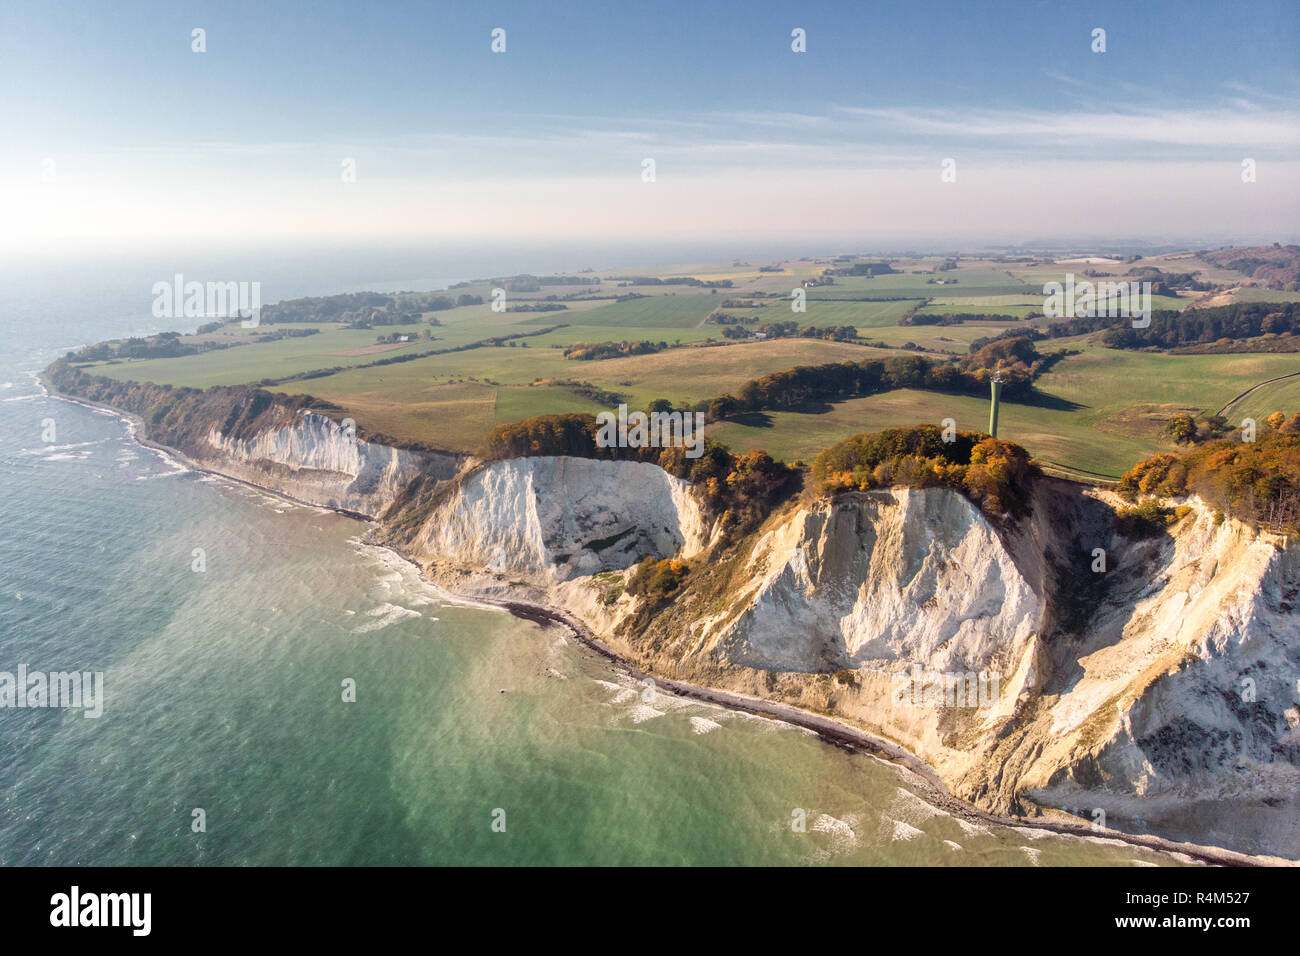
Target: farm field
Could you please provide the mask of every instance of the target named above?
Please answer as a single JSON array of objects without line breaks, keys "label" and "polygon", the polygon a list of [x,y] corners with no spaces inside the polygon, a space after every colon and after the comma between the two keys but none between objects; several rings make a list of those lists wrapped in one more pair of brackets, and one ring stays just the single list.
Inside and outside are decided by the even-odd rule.
[{"label": "farm field", "polygon": [[850,325],[862,329],[876,329],[895,326],[909,308],[917,304],[917,300],[905,301],[835,301],[809,298],[806,303],[806,312],[801,314],[792,313],[788,303],[782,303],[780,307],[770,307],[771,315],[764,318],[771,321],[796,321],[802,324],[820,326],[839,326]]},{"label": "farm field", "polygon": [[1249,286],[1244,286],[1234,290],[1231,294],[1234,301],[1247,302],[1275,302],[1279,303],[1300,301],[1300,293]]},{"label": "farm field", "polygon": [[[278,390],[308,393],[340,405],[368,430],[472,453],[493,426],[543,414],[602,411],[618,400],[640,409],[659,398],[681,407],[739,390],[750,379],[796,366],[916,355],[965,357],[976,342],[1025,325],[1043,328],[1053,320],[975,321],[951,326],[898,324],[908,311],[1025,316],[1043,309],[1042,285],[1091,268],[1119,281],[1130,265],[1116,261],[1000,262],[962,258],[950,269],[940,257],[891,260],[896,274],[833,277],[834,284],[809,287],[803,314],[790,311],[790,288],[853,260],[818,259],[628,269],[584,283],[509,277],[462,284],[447,294],[482,296],[483,304],[427,312],[417,293],[394,293],[402,324],[369,324],[367,317],[270,323],[250,332],[233,323],[183,342],[252,341],[236,347],[177,357],[88,362],[84,368],[109,377],[199,387],[285,380]],[[1171,447],[1163,428],[1172,414],[1211,415],[1250,388],[1300,369],[1295,353],[1179,355],[1103,348],[1098,333],[1038,342],[1040,354],[1074,350],[1038,376],[1033,404],[1004,403],[999,434],[1024,445],[1045,464],[1079,475],[1114,479],[1140,458]],[[739,451],[761,447],[781,459],[809,459],[823,448],[855,432],[953,418],[963,430],[987,428],[987,398],[898,390],[809,410],[760,413],[709,425],[709,435]],[[732,342],[709,317],[719,310],[746,319],[746,332],[777,322],[858,329],[859,343],[798,337]],[[1164,257],[1150,260],[1155,267],[1224,276],[1223,293],[1234,302],[1300,301],[1300,294],[1252,286],[1244,277],[1198,259]],[[1231,407],[1234,418],[1300,410],[1299,376],[1264,385]],[[588,361],[565,359],[564,347],[575,344],[642,342],[667,344],[661,352]],[[698,284],[631,284],[634,277],[692,277]],[[1199,295],[1154,297],[1153,308],[1182,308]],[[319,329],[314,335],[259,342],[255,337],[306,328]],[[507,290],[508,312],[491,310],[492,289]],[[566,308],[531,312],[530,304],[561,302]],[[379,342],[405,334],[410,343]],[[779,265],[781,272],[760,272],[763,265]]]},{"label": "farm field", "polygon": [[[893,353],[858,346],[804,339],[784,339],[775,341],[669,351],[648,355],[583,362],[567,361],[557,349],[485,348],[375,368],[350,370],[302,383],[303,390],[352,410],[359,424],[399,438],[432,442],[449,450],[473,451],[493,425],[542,414],[576,411],[596,412],[606,408],[558,386],[534,386],[537,380],[578,380],[618,394],[631,407],[644,407],[658,397],[678,403],[693,403],[739,387],[752,378],[796,365],[879,358]],[[461,421],[447,420],[453,411],[463,416]]]},{"label": "farm field", "polygon": [[[1171,356],[1097,349],[1064,359],[1037,382],[1043,405],[1003,402],[998,435],[1026,446],[1041,461],[1101,478],[1116,479],[1139,459],[1173,447],[1160,431],[1165,419],[1176,412],[1211,413],[1255,383],[1297,369],[1294,355]],[[709,435],[739,451],[759,447],[782,459],[809,458],[823,448],[856,432],[921,422],[939,423],[945,418],[955,419],[958,429],[987,430],[989,404],[986,399],[909,390],[902,390],[837,403],[821,415],[790,412],[761,413],[745,423],[729,422],[710,427]],[[1299,377],[1262,390],[1256,405],[1274,410],[1300,410],[1300,381]]]},{"label": "farm field", "polygon": [[719,294],[678,293],[674,294],[651,295],[619,302],[611,302],[567,316],[563,313],[543,313],[526,317],[519,324],[526,326],[549,326],[565,320],[574,325],[597,326],[612,329],[628,327],[673,329],[694,327],[704,320],[727,296]]},{"label": "farm field", "polygon": [[[986,399],[905,389],[836,403],[824,414],[777,412],[753,416],[754,422],[729,422],[707,427],[707,435],[739,451],[758,447],[783,460],[811,460],[820,450],[855,433],[924,422],[938,424],[951,417],[960,430],[986,431],[988,424],[989,403]],[[1004,403],[1000,412],[999,436],[1026,446],[1042,463],[1060,465],[1091,477],[1116,478],[1137,461],[1164,446],[1119,435],[1100,436],[1083,416],[1050,408]]]},{"label": "farm field", "polygon": [[[119,380],[151,381],[179,386],[205,387],[250,383],[325,367],[361,365],[384,357],[445,347],[450,343],[420,341],[373,350],[376,345],[374,333],[321,325],[319,334],[300,338],[288,338],[273,342],[244,345],[176,358],[132,360],[88,366],[88,370]],[[414,333],[425,327],[412,325],[392,328],[395,333]]]}]

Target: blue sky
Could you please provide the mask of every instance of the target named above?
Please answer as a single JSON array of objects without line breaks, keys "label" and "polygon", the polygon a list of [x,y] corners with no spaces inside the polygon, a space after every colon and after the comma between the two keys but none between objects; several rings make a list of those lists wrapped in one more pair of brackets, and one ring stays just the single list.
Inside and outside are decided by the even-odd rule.
[{"label": "blue sky", "polygon": [[[1300,209],[1300,2],[1279,2],[701,3],[47,3],[7,0],[0,10],[0,197],[15,214],[0,226],[0,239],[10,244],[63,237],[156,238],[201,229],[216,235],[590,235],[1005,235],[1067,231],[1070,223],[1160,236],[1294,232]],[[1257,181],[1243,190],[1238,168],[1245,157],[1258,163]],[[506,53],[489,51],[492,28],[506,29]],[[940,183],[940,163],[955,159],[957,182]],[[807,31],[807,53],[790,50],[794,27]],[[206,53],[191,52],[192,28],[206,30]],[[1106,29],[1106,53],[1091,51],[1093,28]],[[342,183],[342,160],[355,160],[356,183]],[[645,158],[655,159],[655,182],[641,180]]]}]

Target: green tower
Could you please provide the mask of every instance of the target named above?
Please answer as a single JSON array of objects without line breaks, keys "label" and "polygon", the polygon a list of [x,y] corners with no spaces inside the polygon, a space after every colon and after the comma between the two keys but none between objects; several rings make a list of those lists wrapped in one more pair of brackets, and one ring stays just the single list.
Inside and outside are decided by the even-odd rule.
[{"label": "green tower", "polygon": [[989,424],[989,434],[997,438],[1000,394],[1002,387],[1002,378],[998,370],[990,381],[991,387],[991,404]]}]

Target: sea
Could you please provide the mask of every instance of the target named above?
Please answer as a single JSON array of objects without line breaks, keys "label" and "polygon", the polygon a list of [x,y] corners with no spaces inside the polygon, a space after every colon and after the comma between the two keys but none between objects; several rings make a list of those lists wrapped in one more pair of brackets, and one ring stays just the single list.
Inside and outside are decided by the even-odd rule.
[{"label": "sea", "polygon": [[135,442],[119,417],[45,395],[33,375],[64,351],[100,340],[193,326],[151,315],[152,285],[182,272],[188,280],[260,280],[263,301],[364,290],[425,290],[476,277],[705,260],[698,249],[330,247],[207,250],[200,245],[145,252],[43,253],[0,262],[0,672],[102,674],[101,715],[74,708],[0,707],[0,865],[999,865],[1169,865],[1179,860],[1135,846],[962,820],[934,807],[908,771],[841,750],[798,728],[662,694],[646,701],[639,687],[565,632],[460,600],[422,581],[411,565],[364,541],[364,523],[185,468]]}]

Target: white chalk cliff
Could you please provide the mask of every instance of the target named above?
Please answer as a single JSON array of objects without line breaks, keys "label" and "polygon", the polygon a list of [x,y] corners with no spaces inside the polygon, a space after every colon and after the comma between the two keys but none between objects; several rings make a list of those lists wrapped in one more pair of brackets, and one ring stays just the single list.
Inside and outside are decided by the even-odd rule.
[{"label": "white chalk cliff", "polygon": [[495,462],[465,474],[426,523],[413,547],[414,553],[453,560],[463,566],[526,576],[539,583],[551,584],[602,571],[627,568],[645,555],[692,557],[705,547],[710,529],[687,483],[650,464],[634,462],[600,462],[568,457],[537,457]]},{"label": "white chalk cliff", "polygon": [[399,449],[358,439],[353,428],[346,429],[327,416],[301,411],[292,424],[266,429],[247,439],[229,438],[213,427],[205,438],[211,454],[200,457],[199,464],[254,484],[261,485],[313,504],[350,511],[373,517],[382,513],[407,485],[423,473],[441,479],[451,479],[457,472],[463,456]]},{"label": "white chalk cliff", "polygon": [[[1106,814],[1108,824],[1251,852],[1300,857],[1300,549],[1213,514],[1195,499],[1166,535],[1135,542],[1116,534],[1106,494],[1040,480],[1029,518],[993,523],[963,496],[946,489],[880,491],[785,506],[740,545],[727,545],[688,484],[649,464],[549,456],[478,464],[453,455],[398,449],[354,439],[328,417],[308,412],[246,440],[210,431],[201,465],[315,503],[385,518],[379,532],[456,590],[537,600],[565,608],[620,654],[663,676],[754,694],[821,711],[903,744],[930,763],[955,793],[995,811],[1036,804]],[[898,677],[916,666],[928,673],[997,675],[996,697],[987,708],[915,705],[898,697]],[[621,590],[624,572],[645,556],[679,558],[719,574],[690,584],[651,616]],[[1096,548],[1104,552],[1104,571],[1094,571]]]},{"label": "white chalk cliff", "polygon": [[[779,695],[789,702],[826,711],[904,744],[928,760],[958,794],[999,811],[1032,802],[1106,814],[1109,822],[1205,842],[1204,819],[1218,819],[1213,838],[1238,850],[1300,857],[1300,614],[1300,557],[1280,541],[1213,514],[1196,500],[1165,536],[1132,542],[1112,531],[1105,496],[1044,481],[1031,518],[996,527],[964,497],[946,489],[873,491],[786,509],[769,519],[745,550],[726,593],[680,594],[672,603],[688,613],[666,611],[645,627],[627,628],[636,601],[609,597],[609,569],[629,568],[640,556],[706,558],[714,530],[683,483],[649,465],[536,457],[488,464],[464,477],[425,518],[412,553],[439,574],[456,573],[456,585],[498,595],[512,592],[565,606],[620,653],[680,678],[762,693],[756,673],[780,674]],[[915,706],[899,697],[899,677],[915,665],[927,673],[997,675],[997,698],[986,708]],[[1095,546],[1105,550],[1105,571],[1093,571]],[[1245,833],[1229,821],[1249,818]]]}]

